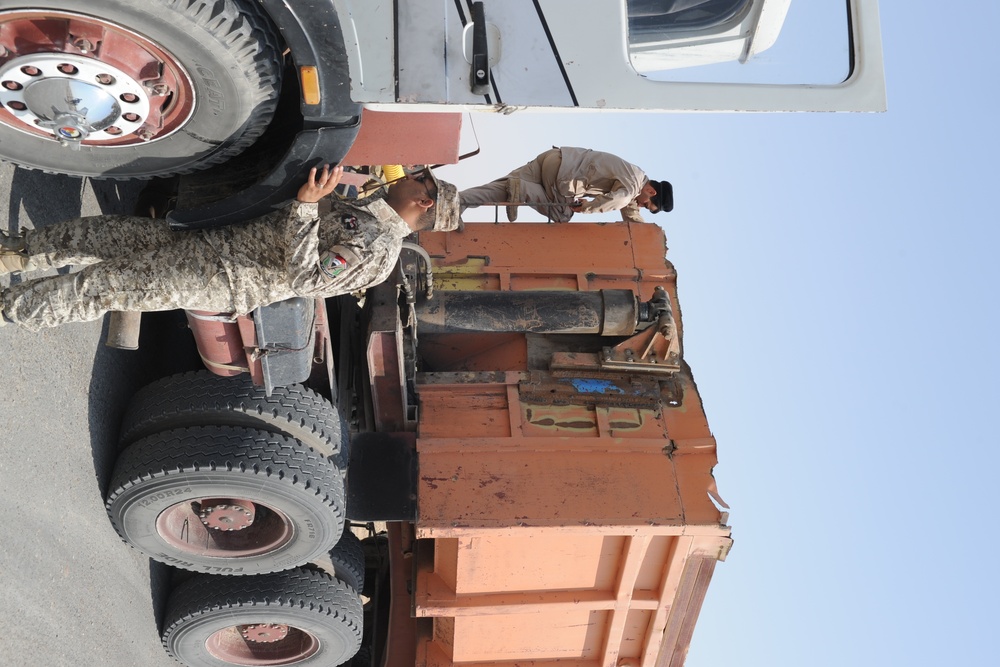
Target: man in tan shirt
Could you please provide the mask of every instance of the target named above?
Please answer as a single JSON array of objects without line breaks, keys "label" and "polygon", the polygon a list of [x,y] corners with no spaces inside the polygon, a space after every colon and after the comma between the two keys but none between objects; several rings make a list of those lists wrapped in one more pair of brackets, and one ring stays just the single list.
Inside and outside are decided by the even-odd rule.
[{"label": "man in tan shirt", "polygon": [[[640,168],[612,154],[583,148],[561,147],[544,152],[528,163],[501,178],[480,186],[461,191],[459,195],[462,209],[493,203],[528,204],[553,221],[560,222],[569,221],[574,213],[599,213],[620,210],[623,220],[643,221],[638,209],[645,208],[651,212],[670,211],[673,206],[672,187],[668,181],[651,181]],[[516,220],[516,206],[508,206],[508,219]]]}]

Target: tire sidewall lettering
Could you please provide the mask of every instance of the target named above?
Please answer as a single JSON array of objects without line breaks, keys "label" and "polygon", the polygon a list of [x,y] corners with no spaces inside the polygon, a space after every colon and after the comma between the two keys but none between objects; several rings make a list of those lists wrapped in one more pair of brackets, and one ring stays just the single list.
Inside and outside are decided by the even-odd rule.
[{"label": "tire sidewall lettering", "polygon": [[176,500],[178,496],[190,495],[192,491],[190,487],[185,489],[165,490],[145,497],[138,501],[139,505],[143,507],[148,507],[155,502],[170,499]]},{"label": "tire sidewall lettering", "polygon": [[202,101],[207,104],[213,116],[217,116],[223,113],[226,109],[226,99],[221,82],[210,68],[204,65],[195,63],[194,68],[196,73],[205,87],[205,95]]}]

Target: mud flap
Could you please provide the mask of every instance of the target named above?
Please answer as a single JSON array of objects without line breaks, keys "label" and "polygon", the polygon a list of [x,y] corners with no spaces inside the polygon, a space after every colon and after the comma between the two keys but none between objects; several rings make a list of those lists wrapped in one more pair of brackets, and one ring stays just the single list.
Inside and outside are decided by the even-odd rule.
[{"label": "mud flap", "polygon": [[362,433],[355,437],[351,446],[351,454],[348,469],[347,514],[349,520],[361,522],[374,521],[415,521],[417,517],[416,485],[417,481],[417,456],[415,448],[415,437],[409,433]]}]

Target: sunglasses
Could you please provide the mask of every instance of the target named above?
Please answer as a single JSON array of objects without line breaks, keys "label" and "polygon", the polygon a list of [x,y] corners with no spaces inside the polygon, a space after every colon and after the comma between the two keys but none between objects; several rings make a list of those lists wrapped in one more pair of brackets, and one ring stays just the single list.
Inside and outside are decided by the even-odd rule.
[{"label": "sunglasses", "polygon": [[425,190],[430,198],[436,200],[438,192],[436,187],[432,190],[428,187],[428,183],[434,184],[431,176],[430,167],[426,167],[418,172],[417,172],[400,177],[383,183],[386,187],[404,180],[410,179],[415,180],[424,185]]},{"label": "sunglasses", "polygon": [[432,200],[436,201],[437,197],[437,189],[435,186],[433,190],[427,185],[429,184],[433,185],[433,180],[429,168],[426,168],[411,176],[413,180],[416,180],[423,185],[428,195]]}]

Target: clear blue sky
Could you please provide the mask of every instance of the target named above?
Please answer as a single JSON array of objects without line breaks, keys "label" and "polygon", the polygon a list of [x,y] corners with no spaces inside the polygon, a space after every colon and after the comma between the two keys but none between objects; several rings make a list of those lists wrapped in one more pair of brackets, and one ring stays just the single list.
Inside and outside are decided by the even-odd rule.
[{"label": "clear blue sky", "polygon": [[[880,1],[889,107],[888,114],[559,116],[477,117],[482,155],[442,173],[464,187],[498,177],[553,144],[586,146],[615,153],[674,183],[677,210],[656,218],[666,229],[685,322],[685,356],[692,367],[719,445],[718,484],[729,505],[736,546],[716,571],[687,662],[690,667],[976,666],[1000,664],[995,640],[1000,592],[990,479],[1000,465],[996,415],[1000,410],[997,298],[1000,236],[995,190],[1000,152],[994,27],[1000,24],[1000,5],[989,2],[962,3],[953,10],[893,0]],[[814,0],[794,0],[792,11],[800,13]]]}]

